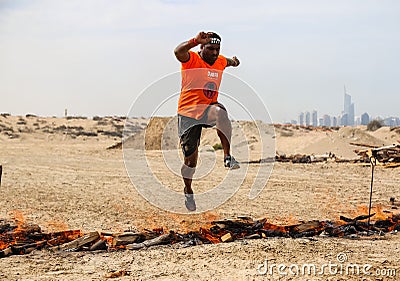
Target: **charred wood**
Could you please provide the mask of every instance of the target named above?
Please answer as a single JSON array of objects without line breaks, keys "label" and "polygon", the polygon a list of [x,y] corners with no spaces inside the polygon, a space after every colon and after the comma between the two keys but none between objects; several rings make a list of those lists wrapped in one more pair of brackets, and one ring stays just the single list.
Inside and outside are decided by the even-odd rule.
[{"label": "charred wood", "polygon": [[106,250],[107,250],[108,246],[107,248],[106,240],[104,240],[100,239],[91,246],[90,245],[89,251]]},{"label": "charred wood", "polygon": [[12,255],[12,251],[11,247],[9,247],[3,250],[0,250],[0,258],[6,257],[10,255]]},{"label": "charred wood", "polygon": [[148,240],[145,241],[141,243],[135,243],[127,245],[126,248],[130,250],[136,250],[147,247],[163,244],[169,242],[174,236],[172,232],[169,232],[171,233],[161,235],[161,236]]},{"label": "charred wood", "polygon": [[50,248],[51,251],[76,251],[80,249],[81,247],[86,246],[98,240],[100,237],[99,233],[96,230],[95,232],[91,232],[73,241],[57,246]]}]

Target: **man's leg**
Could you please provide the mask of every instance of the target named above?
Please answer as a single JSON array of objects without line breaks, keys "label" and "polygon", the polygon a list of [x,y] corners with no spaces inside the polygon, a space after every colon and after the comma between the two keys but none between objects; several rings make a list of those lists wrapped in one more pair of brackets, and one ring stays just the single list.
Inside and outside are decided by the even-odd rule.
[{"label": "man's leg", "polygon": [[195,168],[197,164],[198,154],[198,149],[196,149],[190,156],[186,157],[184,157],[184,163],[181,168],[181,174],[183,178],[184,184],[185,184],[184,191],[185,194],[192,194],[194,193],[191,186],[192,182],[192,179],[195,172]]},{"label": "man's leg", "polygon": [[196,209],[196,204],[194,198],[194,193],[192,187],[191,188],[192,180],[193,176],[195,172],[195,168],[197,163],[198,154],[198,150],[196,147],[196,149],[191,155],[184,158],[184,163],[182,166],[181,171],[181,175],[182,175],[185,187],[184,186],[185,204],[186,208],[190,211],[195,211]]},{"label": "man's leg", "polygon": [[185,204],[186,208],[190,211],[196,211],[196,205],[194,199],[194,193],[192,187],[192,180],[195,170],[197,164],[198,156],[198,147],[200,139],[202,129],[202,125],[195,125],[193,120],[187,117],[179,116],[178,123],[178,128],[180,137],[180,141],[182,149],[184,156],[184,162],[181,168],[181,173],[184,183]]},{"label": "man's leg", "polygon": [[221,141],[222,146],[224,151],[224,157],[230,155],[230,146],[232,131],[232,127],[226,110],[223,106],[219,104],[215,104],[210,106],[208,113],[207,124],[216,124],[217,133]]},{"label": "man's leg", "polygon": [[236,169],[240,167],[239,163],[230,155],[230,145],[231,141],[232,129],[231,122],[228,117],[228,114],[224,106],[220,104],[214,104],[216,105],[211,105],[208,112],[207,121],[208,124],[216,124],[217,133],[221,141],[221,144],[223,148],[224,154],[224,162],[225,166],[231,168]]}]

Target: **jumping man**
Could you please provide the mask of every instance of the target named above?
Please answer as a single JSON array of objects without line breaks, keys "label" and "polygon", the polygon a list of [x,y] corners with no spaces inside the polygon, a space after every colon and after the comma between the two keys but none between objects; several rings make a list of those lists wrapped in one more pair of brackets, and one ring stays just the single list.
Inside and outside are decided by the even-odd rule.
[{"label": "jumping man", "polygon": [[[180,142],[184,156],[184,164],[182,165],[181,172],[185,185],[184,190],[186,208],[191,211],[197,210],[191,185],[198,157],[198,147],[200,143],[201,132],[203,127],[211,127],[216,126],[218,135],[221,141],[224,153],[224,166],[230,169],[236,169],[241,167],[234,157],[230,155],[230,146],[232,130],[231,124],[225,107],[217,101],[219,86],[221,82],[223,70],[228,66],[237,67],[240,63],[236,57],[230,58],[226,58],[219,54],[220,50],[221,38],[218,34],[211,32],[200,32],[193,38],[178,45],[174,51],[176,58],[180,61],[182,66],[181,70],[182,78],[181,92],[178,104],[178,127]],[[190,49],[200,44],[200,51],[196,52],[190,51]]]}]

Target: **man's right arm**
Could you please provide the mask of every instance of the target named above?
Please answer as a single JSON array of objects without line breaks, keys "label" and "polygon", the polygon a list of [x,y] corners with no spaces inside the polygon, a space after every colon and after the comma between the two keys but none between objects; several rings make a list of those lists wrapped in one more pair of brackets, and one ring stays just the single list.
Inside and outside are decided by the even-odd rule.
[{"label": "man's right arm", "polygon": [[189,50],[194,47],[198,45],[193,39],[191,39],[188,41],[183,42],[176,47],[174,51],[176,58],[181,62],[187,62],[190,58]]},{"label": "man's right arm", "polygon": [[187,62],[190,58],[189,50],[199,44],[206,44],[210,42],[211,38],[209,38],[209,34],[204,32],[199,32],[195,37],[178,45],[175,49],[174,52],[177,59],[181,62]]}]

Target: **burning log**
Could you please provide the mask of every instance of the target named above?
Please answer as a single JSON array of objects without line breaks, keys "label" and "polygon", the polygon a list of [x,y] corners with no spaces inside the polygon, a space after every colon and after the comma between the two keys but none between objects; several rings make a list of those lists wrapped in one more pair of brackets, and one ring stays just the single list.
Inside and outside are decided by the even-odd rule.
[{"label": "burning log", "polygon": [[351,219],[344,216],[340,216],[340,220],[342,220],[349,223],[356,223],[358,221],[364,220],[372,217],[376,214],[375,213],[368,215],[362,215],[355,217],[357,218]]},{"label": "burning log", "polygon": [[4,220],[0,220],[0,234],[5,233],[3,232],[11,231],[16,228],[18,227],[15,225],[11,225],[11,223]]},{"label": "burning log", "polygon": [[52,233],[47,234],[43,234],[44,239],[47,239],[50,246],[56,246],[65,243],[70,242],[82,236],[82,232],[79,230],[66,230],[68,231],[63,231]]},{"label": "burning log", "polygon": [[365,215],[359,216],[353,219],[342,216],[341,215],[340,219],[348,223],[345,224],[334,227],[334,226],[328,228],[324,230],[329,236],[338,237],[344,237],[356,234],[369,235],[370,231],[381,234],[384,232],[389,232],[395,230],[398,226],[400,230],[399,223],[396,222],[397,216],[383,220],[379,220],[374,223],[370,225],[366,222],[362,222],[362,220],[366,220],[375,215],[374,213],[370,215]]},{"label": "burning log", "polygon": [[126,249],[133,250],[137,250],[143,248],[157,245],[162,244],[168,242],[174,237],[174,233],[173,232],[169,232],[171,233],[161,235],[161,236],[148,240],[145,241],[140,243],[136,243],[130,244],[126,246]]},{"label": "burning log", "polygon": [[50,248],[51,251],[76,251],[80,249],[84,246],[86,246],[100,239],[100,234],[96,231],[87,234],[73,241],[60,245]]},{"label": "burning log", "polygon": [[263,238],[272,237],[289,237],[289,234],[285,226],[279,226],[266,222],[265,222],[260,230],[261,233]]},{"label": "burning log", "polygon": [[0,250],[2,250],[8,246],[17,246],[35,242],[35,235],[41,231],[40,227],[38,225],[30,224],[24,224],[16,225],[9,223],[5,223],[0,226]]},{"label": "burning log", "polygon": [[43,248],[47,243],[46,239],[42,241],[16,246],[11,246],[12,253],[15,255],[21,255],[29,253],[33,251],[34,250]]},{"label": "burning log", "polygon": [[0,258],[6,257],[12,254],[12,250],[11,247],[9,247],[3,250],[0,250]]},{"label": "burning log", "polygon": [[138,240],[142,240],[143,241],[145,236],[143,234],[139,233],[128,232],[124,232],[124,233],[113,235],[114,236],[112,242],[112,246],[115,247],[123,245],[133,244],[132,243],[138,242]]},{"label": "burning log", "polygon": [[358,233],[357,232],[356,228],[352,225],[344,224],[346,225],[336,226],[332,226],[325,229],[323,233],[324,234],[331,237],[343,237],[348,236],[354,234]]},{"label": "burning log", "polygon": [[292,238],[309,237],[319,235],[325,228],[327,224],[326,222],[322,222],[314,220],[314,221],[307,222],[302,224],[290,226],[288,228],[289,234]]},{"label": "burning log", "polygon": [[107,250],[108,247],[107,246],[106,240],[104,240],[100,239],[89,248],[89,251],[106,250]]}]

